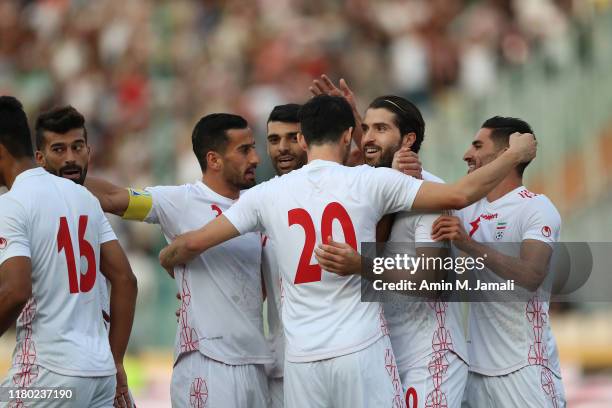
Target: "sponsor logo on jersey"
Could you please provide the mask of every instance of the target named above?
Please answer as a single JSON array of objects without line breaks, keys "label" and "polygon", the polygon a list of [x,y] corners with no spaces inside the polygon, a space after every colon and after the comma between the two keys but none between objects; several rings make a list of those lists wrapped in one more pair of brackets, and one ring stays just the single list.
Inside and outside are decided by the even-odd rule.
[{"label": "sponsor logo on jersey", "polygon": [[498,217],[498,213],[493,213],[495,214],[481,214],[481,218],[488,221],[495,219]]},{"label": "sponsor logo on jersey", "polygon": [[151,193],[147,191],[143,190],[131,189],[132,188],[128,189],[130,194],[133,196],[151,196]]},{"label": "sponsor logo on jersey", "polygon": [[496,240],[501,240],[507,227],[507,223],[505,222],[501,222],[501,221],[497,223],[496,228],[496,232],[495,236]]},{"label": "sponsor logo on jersey", "polygon": [[542,235],[547,238],[551,236],[552,232],[551,228],[548,226],[543,226],[541,230]]},{"label": "sponsor logo on jersey", "polygon": [[0,238],[0,250],[3,249],[5,249],[8,243],[8,242],[5,238],[1,237]]},{"label": "sponsor logo on jersey", "polygon": [[526,189],[524,189],[518,192],[519,196],[520,196],[523,198],[532,198],[537,196],[538,194],[533,193]]}]

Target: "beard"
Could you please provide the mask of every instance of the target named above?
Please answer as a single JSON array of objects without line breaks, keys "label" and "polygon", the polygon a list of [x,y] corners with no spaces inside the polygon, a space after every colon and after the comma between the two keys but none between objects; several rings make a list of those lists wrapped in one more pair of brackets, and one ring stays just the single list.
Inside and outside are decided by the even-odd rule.
[{"label": "beard", "polygon": [[[245,177],[245,172],[241,172],[237,170],[227,171],[230,169],[224,168],[224,178],[232,185],[241,190],[246,189],[253,187],[257,183],[254,177],[252,181]],[[255,168],[253,166],[253,171]]]},{"label": "beard", "polygon": [[374,167],[380,167],[391,168],[392,166],[393,158],[395,153],[396,153],[398,149],[397,147],[393,149],[391,149],[383,150],[379,159],[377,163],[374,164]]},{"label": "beard", "polygon": [[49,172],[59,177],[65,178],[71,180],[77,184],[83,185],[85,181],[88,169],[87,166],[82,167],[74,165],[64,166],[58,170],[50,169],[45,169]]}]

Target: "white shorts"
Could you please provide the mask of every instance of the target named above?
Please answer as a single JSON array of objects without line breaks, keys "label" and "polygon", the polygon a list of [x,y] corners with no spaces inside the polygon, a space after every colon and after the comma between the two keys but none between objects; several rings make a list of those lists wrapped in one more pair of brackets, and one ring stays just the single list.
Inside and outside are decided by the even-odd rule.
[{"label": "white shorts", "polygon": [[0,402],[0,408],[19,408],[23,407],[48,408],[112,408],[116,390],[116,379],[115,375],[103,377],[85,377],[67,376],[56,373],[38,365],[30,367],[28,373],[20,373],[16,365],[10,369],[7,377],[0,386],[17,390],[19,383],[24,379],[23,375],[27,375],[28,387],[20,389],[37,388],[56,388],[60,390],[72,389],[72,396],[71,400],[63,399],[38,399],[34,401],[22,400],[12,400],[8,402]]},{"label": "white shorts", "polygon": [[283,378],[281,377],[279,378],[269,378],[268,383],[271,400],[271,408],[284,408]]},{"label": "white shorts", "polygon": [[193,351],[179,357],[173,371],[171,383],[171,400],[173,408],[268,408],[270,403],[267,379],[262,365],[249,364],[245,365],[228,365],[211,359],[205,356],[198,351]]},{"label": "white shorts", "polygon": [[525,407],[542,408],[562,408],[566,405],[562,381],[546,367],[534,365],[522,368],[512,373],[501,376],[486,376],[476,373],[470,372],[462,406],[466,408],[478,408],[487,406],[503,408]]},{"label": "white shorts", "polygon": [[407,408],[443,407],[452,408],[460,408],[468,377],[468,365],[452,351],[443,351],[438,353],[433,353],[419,361],[413,366],[406,369],[399,369]]},{"label": "white shorts", "polygon": [[314,408],[405,408],[402,396],[401,384],[389,338],[388,336],[383,336],[373,344],[364,349],[357,352],[329,359],[303,363],[297,363],[286,361],[284,374],[285,384],[285,407]]}]

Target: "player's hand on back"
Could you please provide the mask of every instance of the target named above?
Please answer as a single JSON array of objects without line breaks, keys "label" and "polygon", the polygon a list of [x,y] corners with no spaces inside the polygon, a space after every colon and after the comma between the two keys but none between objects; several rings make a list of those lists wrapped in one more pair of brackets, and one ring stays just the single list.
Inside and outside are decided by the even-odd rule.
[{"label": "player's hand on back", "polygon": [[442,215],[437,219],[434,222],[432,226],[432,232],[431,237],[436,241],[450,240],[459,247],[464,243],[471,239],[465,230],[461,221],[457,216]]},{"label": "player's hand on back", "polygon": [[532,160],[536,157],[537,146],[537,142],[533,134],[527,133],[522,134],[518,132],[516,132],[510,135],[509,144],[509,150],[516,152],[520,158],[520,162],[523,163],[528,162]]},{"label": "player's hand on back", "polygon": [[348,244],[333,241],[330,237],[327,244],[321,244],[314,249],[315,256],[321,268],[329,272],[343,276],[360,274],[361,268],[361,257],[359,253]]},{"label": "player's hand on back", "polygon": [[116,363],[116,368],[117,372],[116,377],[117,382],[115,399],[113,404],[115,408],[135,408],[132,403],[129,393],[127,378],[123,364]]},{"label": "player's hand on back", "polygon": [[400,171],[415,178],[422,179],[422,165],[417,154],[406,147],[403,147],[395,153],[393,159],[392,164],[392,168]]}]

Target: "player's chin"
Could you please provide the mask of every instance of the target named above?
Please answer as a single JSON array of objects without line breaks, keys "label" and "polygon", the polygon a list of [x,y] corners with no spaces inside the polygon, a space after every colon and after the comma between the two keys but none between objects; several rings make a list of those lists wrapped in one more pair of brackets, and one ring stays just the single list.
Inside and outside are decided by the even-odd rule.
[{"label": "player's chin", "polygon": [[254,173],[252,174],[248,173],[246,174],[245,174],[240,184],[242,189],[253,187],[256,183],[255,175]]}]

